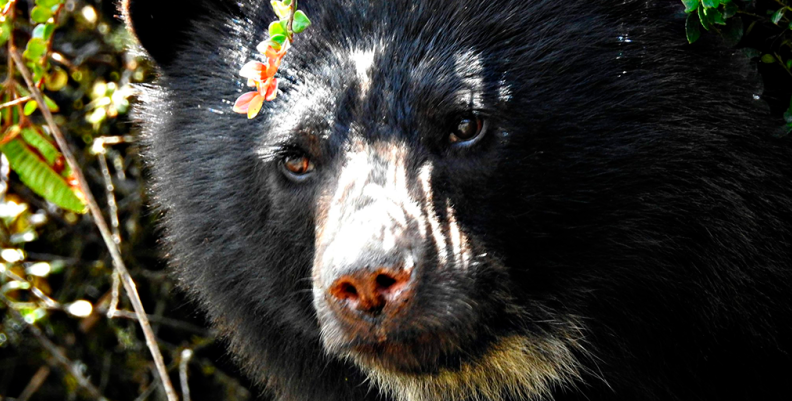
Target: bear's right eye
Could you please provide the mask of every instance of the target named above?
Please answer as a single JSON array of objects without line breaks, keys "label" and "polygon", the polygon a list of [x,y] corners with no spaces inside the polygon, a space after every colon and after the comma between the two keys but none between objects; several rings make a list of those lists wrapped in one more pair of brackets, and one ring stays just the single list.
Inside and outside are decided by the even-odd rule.
[{"label": "bear's right eye", "polygon": [[476,114],[465,116],[456,120],[448,139],[450,143],[460,146],[470,146],[477,142],[481,138],[483,137],[487,130],[487,120]]},{"label": "bear's right eye", "polygon": [[281,163],[282,170],[286,176],[295,181],[301,181],[307,178],[314,169],[314,165],[310,158],[305,155],[288,155],[290,156],[285,156]]}]

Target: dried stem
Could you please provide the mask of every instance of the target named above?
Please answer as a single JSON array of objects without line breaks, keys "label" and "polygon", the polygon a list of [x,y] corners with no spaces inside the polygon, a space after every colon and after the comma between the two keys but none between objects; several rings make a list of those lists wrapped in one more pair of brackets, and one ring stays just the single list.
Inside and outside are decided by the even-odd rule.
[{"label": "dried stem", "polygon": [[28,384],[17,398],[16,401],[25,401],[29,400],[31,396],[35,394],[44,382],[50,373],[50,369],[47,365],[42,365],[37,371],[31,379]]},{"label": "dried stem", "polygon": [[122,258],[119,250],[97,203],[91,193],[87,182],[63,135],[55,123],[52,115],[44,103],[42,94],[33,81],[31,75],[16,49],[9,49],[9,53],[23,77],[31,94],[38,103],[53,136],[78,181],[81,190],[85,196],[87,204],[96,225],[110,253],[116,269],[118,271],[144,334],[147,345],[151,353],[169,401],[178,401],[177,395],[169,378],[165,364],[141,301],[134,282],[128,272]]},{"label": "dried stem", "polygon": [[12,107],[26,102],[32,98],[29,96],[23,96],[25,97],[18,98],[14,100],[1,104],[0,105],[0,110],[10,107]]},{"label": "dried stem", "polygon": [[179,365],[180,381],[182,391],[183,401],[190,401],[190,392],[188,382],[188,366],[189,362],[193,355],[193,351],[190,349],[183,349],[180,356],[181,358]]},{"label": "dried stem", "polygon": [[289,35],[289,40],[292,41],[293,39],[293,26],[294,16],[297,10],[297,0],[293,0],[290,7],[291,7],[291,11],[288,23],[287,24],[287,32]]}]

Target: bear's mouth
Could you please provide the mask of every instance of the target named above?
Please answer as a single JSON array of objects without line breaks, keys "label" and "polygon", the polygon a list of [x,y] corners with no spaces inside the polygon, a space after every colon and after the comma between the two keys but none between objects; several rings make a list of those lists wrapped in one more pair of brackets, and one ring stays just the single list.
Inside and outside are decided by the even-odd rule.
[{"label": "bear's mouth", "polygon": [[478,339],[474,341],[467,339],[463,340],[449,332],[427,332],[412,336],[408,338],[384,339],[377,341],[366,341],[361,338],[348,342],[342,349],[342,355],[348,356],[360,366],[368,370],[385,371],[419,375],[426,374],[435,374],[442,370],[455,370],[463,363],[475,360],[484,348],[485,341]]}]

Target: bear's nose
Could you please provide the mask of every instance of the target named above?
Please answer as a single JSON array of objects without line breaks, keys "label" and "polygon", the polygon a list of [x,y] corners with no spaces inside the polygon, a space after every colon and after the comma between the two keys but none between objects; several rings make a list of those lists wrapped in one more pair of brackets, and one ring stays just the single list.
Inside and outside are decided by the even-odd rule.
[{"label": "bear's nose", "polygon": [[383,268],[376,269],[361,269],[339,277],[328,287],[328,295],[341,306],[347,309],[364,313],[373,316],[379,316],[385,309],[388,314],[395,312],[408,302],[410,291],[410,273],[401,269]]}]

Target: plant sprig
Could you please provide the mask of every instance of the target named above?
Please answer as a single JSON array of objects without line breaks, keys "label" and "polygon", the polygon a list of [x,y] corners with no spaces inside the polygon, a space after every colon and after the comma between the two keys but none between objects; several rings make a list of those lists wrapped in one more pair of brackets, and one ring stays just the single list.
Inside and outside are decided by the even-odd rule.
[{"label": "plant sprig", "polygon": [[277,95],[278,80],[275,75],[294,38],[294,34],[303,32],[311,23],[303,11],[297,9],[297,0],[288,0],[278,1],[274,0],[270,2],[278,20],[271,23],[268,28],[269,38],[258,45],[256,49],[268,59],[266,64],[256,61],[251,61],[245,64],[240,71],[241,76],[248,79],[248,86],[255,86],[256,90],[242,95],[237,99],[233,107],[234,111],[241,114],[247,114],[249,120],[254,118],[260,111],[265,101],[273,101]]}]

